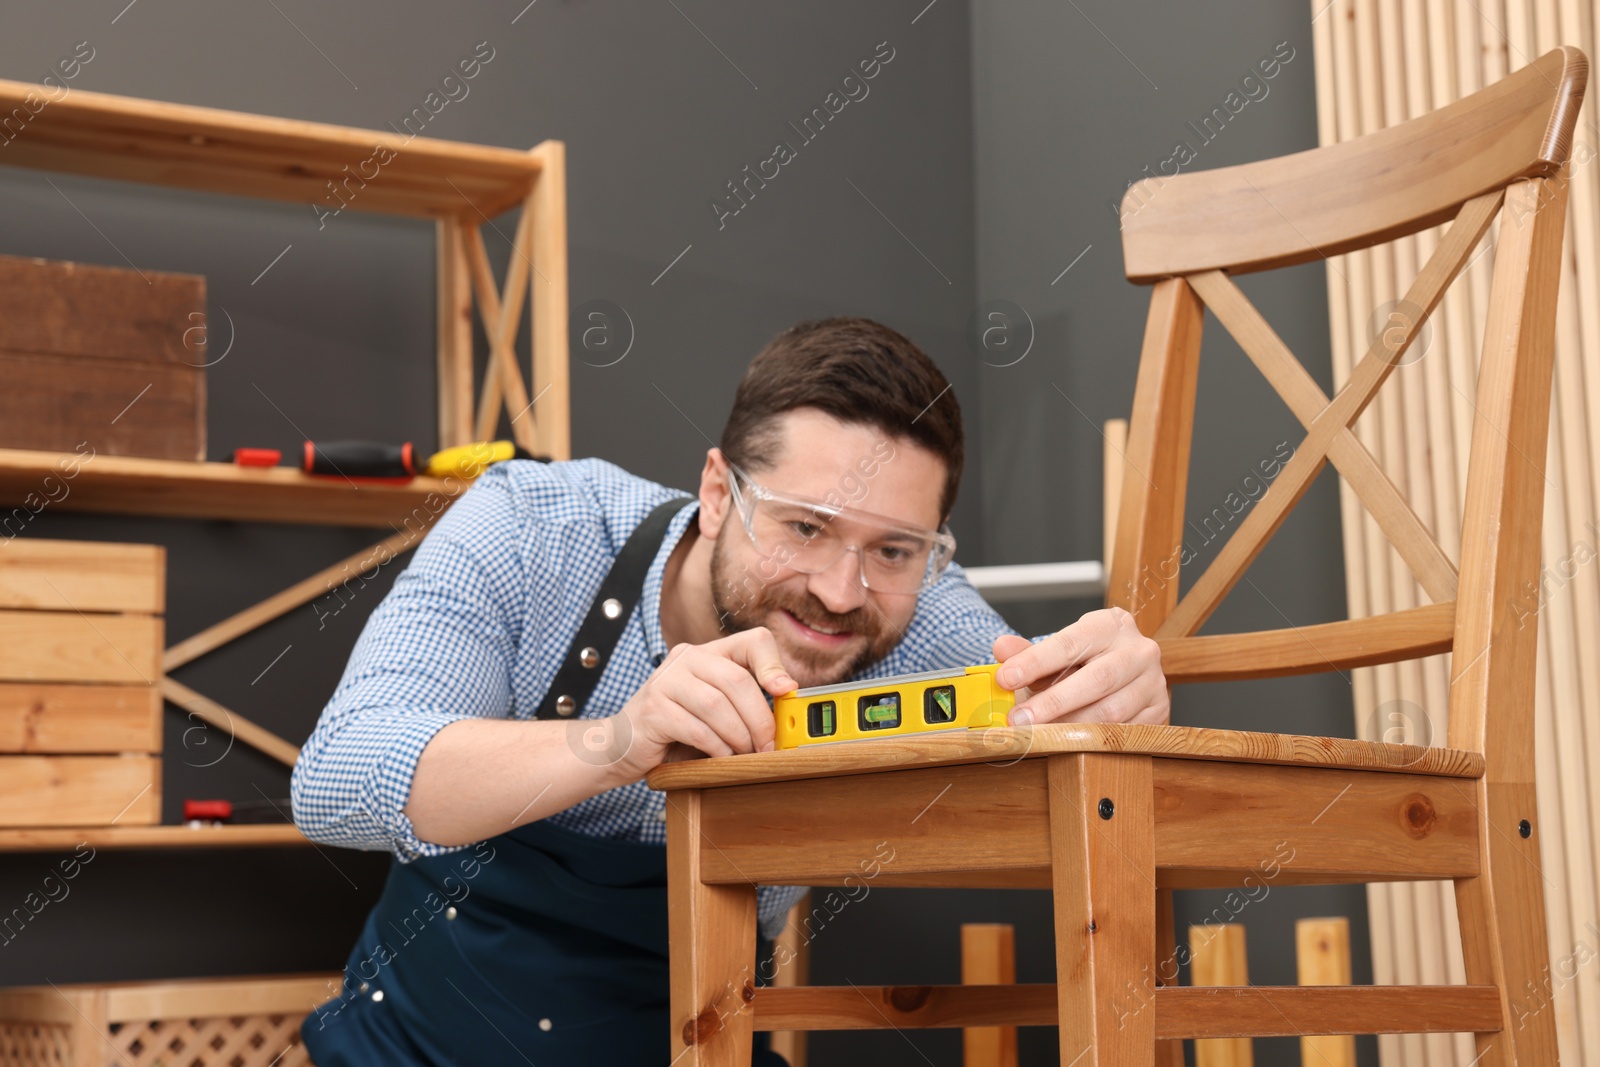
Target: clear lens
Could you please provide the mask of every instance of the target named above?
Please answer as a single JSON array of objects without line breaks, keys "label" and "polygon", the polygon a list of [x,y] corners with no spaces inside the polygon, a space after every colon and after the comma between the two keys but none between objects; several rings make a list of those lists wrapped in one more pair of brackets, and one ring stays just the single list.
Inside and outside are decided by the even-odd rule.
[{"label": "clear lens", "polygon": [[914,594],[937,578],[947,558],[943,545],[916,533],[873,526],[844,518],[825,509],[767,499],[750,501],[750,531],[757,548],[771,557],[774,563],[804,573],[817,573],[831,568],[845,550],[857,551],[866,586],[882,593]]}]

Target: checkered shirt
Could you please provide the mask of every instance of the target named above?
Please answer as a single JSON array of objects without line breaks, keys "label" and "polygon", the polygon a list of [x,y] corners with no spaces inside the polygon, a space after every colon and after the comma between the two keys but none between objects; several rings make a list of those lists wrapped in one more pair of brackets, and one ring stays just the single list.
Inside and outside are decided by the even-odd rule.
[{"label": "checkered shirt", "polygon": [[[683,493],[636,476],[602,459],[561,462],[510,461],[491,466],[440,518],[364,626],[344,673],[292,772],[291,793],[295,824],[313,842],[393,853],[401,862],[457,850],[420,840],[404,812],[417,759],[437,730],[468,717],[532,719],[613,561],[632,530],[657,505]],[[890,653],[857,676],[862,679],[992,662],[991,642],[1011,629],[952,563],[934,586],[923,592],[903,638]],[[580,717],[616,715],[669,652],[659,623],[664,564],[698,510],[692,499],[675,514],[645,579],[641,598]],[[665,795],[640,781],[598,794],[548,817],[551,824],[596,837],[665,845]],[[758,916],[763,937],[773,937],[803,887],[760,887]]]}]

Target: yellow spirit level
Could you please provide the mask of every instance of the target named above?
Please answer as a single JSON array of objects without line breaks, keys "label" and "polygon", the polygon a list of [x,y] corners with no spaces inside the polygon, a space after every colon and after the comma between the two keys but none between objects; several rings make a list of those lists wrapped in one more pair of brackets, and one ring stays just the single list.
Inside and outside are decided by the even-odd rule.
[{"label": "yellow spirit level", "polygon": [[1006,725],[1007,712],[1014,706],[1014,695],[994,680],[999,664],[988,664],[800,689],[774,699],[777,749],[932,732]]}]

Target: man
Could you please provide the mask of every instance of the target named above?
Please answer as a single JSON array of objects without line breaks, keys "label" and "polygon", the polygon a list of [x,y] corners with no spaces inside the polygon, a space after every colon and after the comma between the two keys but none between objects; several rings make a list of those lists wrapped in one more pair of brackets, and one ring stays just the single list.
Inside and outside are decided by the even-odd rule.
[{"label": "man", "polygon": [[[340,994],[306,1019],[302,1035],[316,1065],[667,1064],[665,799],[641,778],[663,760],[771,750],[775,733],[769,698],[802,687],[994,661],[1018,699],[1010,721],[1168,721],[1170,706],[1157,648],[1121,610],[1097,611],[1034,643],[1013,632],[964,579],[946,526],[965,462],[959,407],[944,376],[908,338],[867,319],[835,319],[793,326],[766,346],[745,372],[719,446],[708,450],[696,500],[595,459],[548,464],[514,460],[488,469],[436,525],[365,626],[343,678],[293,771],[295,821],[313,841],[394,851],[389,881],[352,953]],[[773,938],[801,888],[763,887],[759,892],[760,935]],[[758,1040],[756,1063],[782,1063]]]}]

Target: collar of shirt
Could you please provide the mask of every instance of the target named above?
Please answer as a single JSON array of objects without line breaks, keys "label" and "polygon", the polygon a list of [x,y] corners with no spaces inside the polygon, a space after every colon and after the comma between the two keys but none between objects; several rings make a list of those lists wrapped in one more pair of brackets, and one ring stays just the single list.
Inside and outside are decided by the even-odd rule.
[{"label": "collar of shirt", "polygon": [[661,627],[661,601],[666,563],[697,514],[699,504],[698,500],[691,500],[672,518],[657,554],[647,572],[641,595],[641,616],[647,650],[654,666],[659,666],[668,651]]}]

